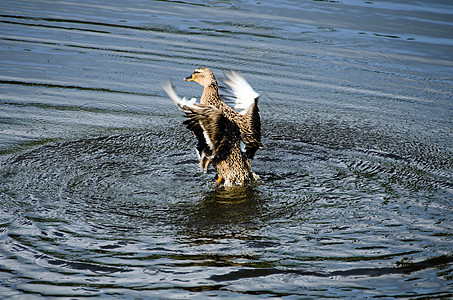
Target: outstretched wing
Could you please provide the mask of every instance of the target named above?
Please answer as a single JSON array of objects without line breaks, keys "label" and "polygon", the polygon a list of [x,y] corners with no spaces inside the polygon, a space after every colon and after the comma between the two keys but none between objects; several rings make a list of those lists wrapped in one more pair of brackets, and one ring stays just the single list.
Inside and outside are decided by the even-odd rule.
[{"label": "outstretched wing", "polygon": [[197,100],[196,98],[192,98],[189,100],[186,98],[181,98],[177,95],[175,90],[174,90],[173,86],[170,81],[171,80],[165,80],[161,82],[162,89],[163,88],[166,92],[167,94],[174,103],[182,110],[183,110],[182,106],[193,106]]},{"label": "outstretched wing", "polygon": [[243,76],[232,70],[224,73],[226,77],[222,80],[231,90],[234,95],[235,101],[234,107],[240,114],[245,115],[253,104],[255,104],[259,96],[248,83]]},{"label": "outstretched wing", "polygon": [[193,103],[189,103],[177,95],[170,82],[166,82],[161,85],[172,100],[180,109],[184,111],[187,119],[183,123],[188,129],[192,131],[198,141],[197,149],[200,159],[200,167],[205,173],[209,165],[215,157],[228,152],[227,147],[231,147],[230,142],[234,139],[234,135],[239,136],[239,129],[230,120],[223,115],[221,111],[213,106],[209,106]]},{"label": "outstretched wing", "polygon": [[229,88],[233,94],[235,99],[235,103],[234,108],[244,117],[235,119],[239,126],[242,140],[245,145],[245,152],[248,158],[252,158],[257,150],[262,147],[261,140],[261,124],[258,106],[258,102],[259,96],[241,75],[234,71],[230,71],[225,73],[226,78],[222,80]]},{"label": "outstretched wing", "polygon": [[187,119],[183,122],[189,130],[191,130],[198,139],[197,149],[200,156],[200,166],[205,173],[207,168],[213,159],[229,152],[229,149],[236,130],[236,136],[239,136],[239,132],[236,126],[227,118],[223,115],[221,111],[213,106],[195,105],[195,107],[187,107],[186,114]]}]

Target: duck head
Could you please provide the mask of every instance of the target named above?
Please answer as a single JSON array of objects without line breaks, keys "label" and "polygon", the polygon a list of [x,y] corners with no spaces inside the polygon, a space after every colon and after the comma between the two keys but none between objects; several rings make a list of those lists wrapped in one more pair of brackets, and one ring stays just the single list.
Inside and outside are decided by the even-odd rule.
[{"label": "duck head", "polygon": [[198,83],[204,87],[207,87],[213,84],[217,86],[217,82],[215,77],[210,69],[205,67],[203,67],[195,69],[191,76],[184,78],[185,81],[194,81]]}]

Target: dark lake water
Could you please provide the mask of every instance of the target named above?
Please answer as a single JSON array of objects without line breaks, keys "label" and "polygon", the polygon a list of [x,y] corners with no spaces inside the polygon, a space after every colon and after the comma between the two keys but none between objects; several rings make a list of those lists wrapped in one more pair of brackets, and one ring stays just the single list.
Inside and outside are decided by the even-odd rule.
[{"label": "dark lake water", "polygon": [[[386,2],[349,0],[327,1],[138,1],[5,1],[0,6],[0,298],[30,299],[55,296],[69,298],[91,297],[200,299],[209,297],[310,299],[315,298],[450,298],[453,292],[453,1],[396,1]],[[199,66],[209,66],[219,78],[229,68],[240,72],[261,96],[260,101],[264,148],[258,152],[251,165],[263,181],[259,186],[231,191],[213,190],[214,171],[202,175],[198,167],[194,139],[182,124],[183,117],[158,84],[170,77],[181,96],[200,97],[202,87],[181,80]]]}]

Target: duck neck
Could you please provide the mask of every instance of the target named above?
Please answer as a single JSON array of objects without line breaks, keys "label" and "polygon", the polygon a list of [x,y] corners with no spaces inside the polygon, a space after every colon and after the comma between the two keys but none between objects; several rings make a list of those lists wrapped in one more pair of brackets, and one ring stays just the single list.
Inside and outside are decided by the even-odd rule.
[{"label": "duck neck", "polygon": [[218,92],[218,86],[216,82],[214,82],[207,86],[205,87],[202,94],[200,101],[201,104],[206,105],[212,105],[217,106],[218,102],[220,98]]}]

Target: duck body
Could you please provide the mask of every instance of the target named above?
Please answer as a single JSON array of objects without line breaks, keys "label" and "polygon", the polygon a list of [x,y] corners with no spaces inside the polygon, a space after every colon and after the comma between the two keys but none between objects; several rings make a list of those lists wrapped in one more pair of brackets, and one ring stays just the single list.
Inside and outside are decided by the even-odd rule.
[{"label": "duck body", "polygon": [[[199,104],[195,103],[191,104],[178,97],[170,82],[163,85],[168,95],[179,108],[184,111],[187,119],[183,122],[198,140],[197,151],[199,155],[201,169],[205,172],[211,163],[217,173],[217,180],[214,184],[226,187],[240,186],[250,184],[260,179],[251,169],[250,159],[262,145],[260,141],[261,137],[259,113],[257,105],[258,95],[248,84],[243,77],[234,72],[228,73],[225,82],[229,85],[235,96],[239,95],[236,101],[236,107],[243,109],[239,112],[229,106],[220,98],[217,81],[211,71],[207,68],[197,68],[190,77],[185,78],[186,81],[195,81],[202,85],[204,89]],[[239,90],[245,86],[246,103],[241,103]],[[244,100],[244,94],[241,99]]]},{"label": "duck body", "polygon": [[217,182],[227,187],[238,186],[249,184],[255,182],[259,180],[259,176],[254,173],[251,168],[251,163],[245,155],[240,148],[239,143],[236,143],[232,148],[231,146],[230,152],[224,159],[220,158],[213,161],[213,165],[216,170],[218,175]]}]

